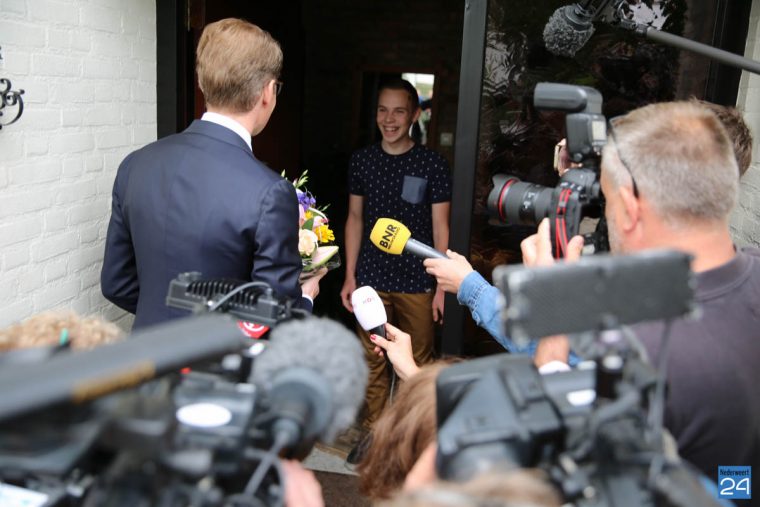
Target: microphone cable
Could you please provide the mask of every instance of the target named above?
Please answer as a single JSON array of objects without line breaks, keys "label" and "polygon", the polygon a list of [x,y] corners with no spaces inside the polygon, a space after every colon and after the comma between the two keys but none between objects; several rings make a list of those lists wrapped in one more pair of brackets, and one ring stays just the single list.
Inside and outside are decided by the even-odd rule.
[{"label": "microphone cable", "polygon": [[[253,496],[260,486],[266,474],[273,465],[279,465],[278,460],[279,453],[285,446],[288,442],[288,435],[284,432],[278,431],[275,436],[274,442],[268,451],[265,453],[254,472],[251,476],[244,490],[243,494],[247,496]],[[280,468],[279,471],[283,482],[285,479]]]},{"label": "microphone cable", "polygon": [[228,301],[237,294],[248,288],[258,287],[267,289],[271,289],[271,286],[265,282],[255,281],[251,281],[243,284],[237,287],[225,295],[219,300],[212,304],[208,309],[209,312],[213,312],[219,309],[222,305]]}]

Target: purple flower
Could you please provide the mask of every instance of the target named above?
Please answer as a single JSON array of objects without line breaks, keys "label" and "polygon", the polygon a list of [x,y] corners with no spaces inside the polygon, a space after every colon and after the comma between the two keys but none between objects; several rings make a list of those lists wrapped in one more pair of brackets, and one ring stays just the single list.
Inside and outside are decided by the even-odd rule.
[{"label": "purple flower", "polygon": [[297,189],[296,190],[299,204],[305,212],[311,207],[313,207],[316,203],[316,199],[308,193]]}]

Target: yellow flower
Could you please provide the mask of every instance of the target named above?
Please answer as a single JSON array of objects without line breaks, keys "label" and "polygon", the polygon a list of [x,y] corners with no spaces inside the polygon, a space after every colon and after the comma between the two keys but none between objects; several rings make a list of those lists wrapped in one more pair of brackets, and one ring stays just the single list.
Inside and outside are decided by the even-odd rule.
[{"label": "yellow flower", "polygon": [[328,225],[320,225],[315,231],[319,239],[319,243],[327,243],[335,240],[334,234],[332,230],[330,229]]},{"label": "yellow flower", "polygon": [[314,215],[313,212],[309,211],[308,210],[305,214],[305,219],[308,220],[312,218],[313,218]]}]

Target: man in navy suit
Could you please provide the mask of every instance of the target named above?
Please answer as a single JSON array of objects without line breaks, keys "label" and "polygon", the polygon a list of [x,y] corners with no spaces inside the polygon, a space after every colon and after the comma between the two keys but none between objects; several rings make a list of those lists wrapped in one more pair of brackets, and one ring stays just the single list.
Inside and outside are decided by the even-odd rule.
[{"label": "man in navy suit", "polygon": [[205,97],[207,112],[183,132],[157,141],[128,155],[119,168],[113,188],[112,214],[108,229],[101,283],[103,295],[119,307],[136,315],[134,327],[139,328],[187,315],[184,311],[169,308],[164,304],[169,282],[182,272],[199,271],[206,277],[220,277],[267,282],[278,294],[293,298],[300,307],[310,310],[319,289],[319,276],[310,279],[301,286],[298,281],[302,266],[298,249],[298,203],[292,184],[257,160],[252,153],[251,138],[262,131],[272,114],[282,83],[277,80],[282,66],[282,52],[277,42],[266,32],[254,25],[238,19],[226,19],[207,25],[198,44],[196,67],[200,87]]}]

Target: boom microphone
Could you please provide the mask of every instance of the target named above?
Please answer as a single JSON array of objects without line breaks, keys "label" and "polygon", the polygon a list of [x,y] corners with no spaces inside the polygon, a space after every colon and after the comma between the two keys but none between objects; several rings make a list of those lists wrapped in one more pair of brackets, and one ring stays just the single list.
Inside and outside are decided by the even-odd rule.
[{"label": "boom microphone", "polygon": [[255,361],[251,378],[254,384],[261,389],[269,405],[266,409],[274,430],[283,432],[287,438],[286,446],[291,447],[316,438],[326,442],[334,440],[338,433],[351,425],[363,399],[368,377],[368,369],[365,362],[363,350],[356,336],[339,323],[323,318],[308,318],[303,320],[288,322],[277,327],[271,334],[269,346]]},{"label": "boom microphone", "polygon": [[364,331],[386,338],[385,324],[387,323],[387,316],[384,304],[375,290],[369,286],[364,286],[355,290],[351,296],[351,301],[357,320]]},{"label": "boom microphone", "polygon": [[573,57],[579,49],[583,47],[590,38],[594,32],[593,22],[595,11],[586,7],[592,2],[586,1],[585,6],[577,3],[559,8],[554,12],[545,26],[543,36],[546,49],[555,55]]},{"label": "boom microphone", "polygon": [[227,316],[215,314],[184,318],[155,326],[135,334],[121,342],[102,346],[89,351],[62,353],[40,363],[4,366],[0,372],[0,421],[63,402],[82,403],[116,391],[134,386],[159,376],[199,362],[215,359],[244,349],[250,340],[243,335],[234,320]]},{"label": "boom microphone", "polygon": [[370,238],[371,242],[381,250],[392,255],[400,255],[403,251],[422,258],[437,258],[448,259],[444,254],[425,244],[411,238],[411,233],[409,229],[401,223],[395,220],[387,218],[379,218],[371,231]]}]

